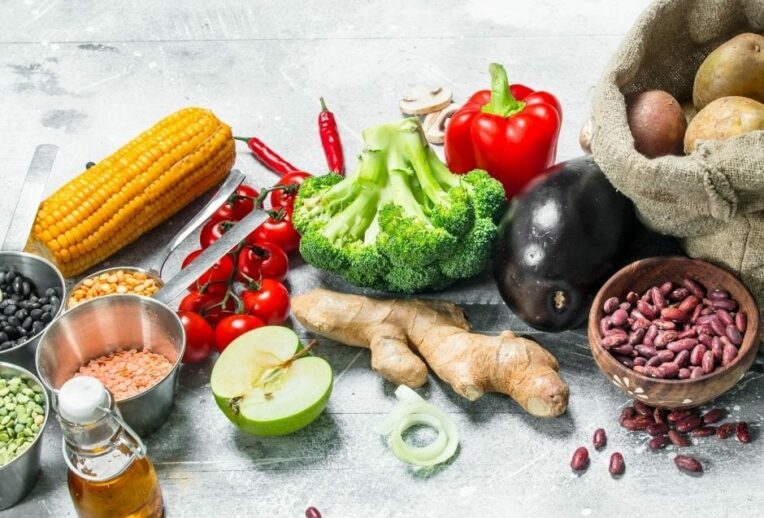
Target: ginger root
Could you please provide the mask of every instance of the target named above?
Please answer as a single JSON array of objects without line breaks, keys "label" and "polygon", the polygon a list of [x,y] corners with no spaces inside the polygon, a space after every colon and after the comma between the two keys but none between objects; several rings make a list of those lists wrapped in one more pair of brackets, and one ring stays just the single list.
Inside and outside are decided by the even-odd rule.
[{"label": "ginger root", "polygon": [[568,386],[558,375],[559,365],[554,356],[535,342],[506,331],[497,336],[470,333],[470,327],[461,308],[451,302],[432,300],[404,299],[385,300],[334,292],[322,289],[314,289],[306,294],[294,297],[291,302],[294,315],[309,330],[347,345],[371,349],[372,368],[389,381],[415,388],[423,385],[427,381],[428,366],[460,395],[474,401],[488,391],[509,395],[529,413],[539,417],[555,417],[565,412],[568,400]]}]

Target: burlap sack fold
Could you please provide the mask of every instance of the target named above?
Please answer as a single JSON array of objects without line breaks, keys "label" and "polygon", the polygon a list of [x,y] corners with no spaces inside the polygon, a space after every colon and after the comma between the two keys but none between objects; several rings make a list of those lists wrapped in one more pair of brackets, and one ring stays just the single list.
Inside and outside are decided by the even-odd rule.
[{"label": "burlap sack fold", "polygon": [[681,102],[691,100],[695,73],[705,57],[720,44],[743,32],[764,32],[764,0],[659,0],[645,11],[611,60],[594,94],[592,116],[592,152],[595,159],[616,188],[633,200],[643,222],[656,231],[682,238],[688,255],[723,265],[740,276],[758,300],[760,308],[764,309],[764,132],[756,132],[727,141],[703,143],[691,156],[648,159],[636,151],[627,121],[624,96],[649,89],[661,89],[669,92]]}]

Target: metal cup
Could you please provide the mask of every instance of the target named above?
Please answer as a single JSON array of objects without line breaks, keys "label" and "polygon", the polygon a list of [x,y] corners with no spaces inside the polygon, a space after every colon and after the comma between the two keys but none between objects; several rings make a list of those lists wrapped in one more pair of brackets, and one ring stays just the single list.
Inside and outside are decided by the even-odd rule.
[{"label": "metal cup", "polygon": [[[66,288],[64,278],[56,267],[48,261],[35,255],[22,252],[5,251],[0,253],[0,269],[15,271],[29,278],[35,285],[40,295],[50,288],[57,288],[61,293],[61,303],[58,310],[53,318],[57,318],[63,311],[66,298]],[[30,370],[34,369],[35,350],[44,331],[41,331],[20,344],[0,352],[0,361],[21,365]]]},{"label": "metal cup", "polygon": [[145,437],[159,428],[167,418],[172,407],[180,364],[185,350],[185,331],[179,318],[170,307],[156,299],[132,295],[111,295],[81,303],[63,314],[46,329],[37,348],[36,367],[45,388],[55,392],[76,373],[79,368],[91,360],[109,353],[133,349],[145,349],[165,356],[173,365],[172,369],[161,381],[138,395],[116,402],[124,419],[140,436]]},{"label": "metal cup", "polygon": [[[20,501],[32,489],[36,482],[40,468],[40,460],[42,445],[41,438],[48,420],[50,403],[46,391],[42,390],[45,414],[43,423],[37,436],[27,450],[11,461],[0,468],[0,511],[7,509]],[[18,376],[32,382],[33,385],[44,388],[39,379],[26,369],[8,363],[0,362],[0,377],[7,378]]]}]

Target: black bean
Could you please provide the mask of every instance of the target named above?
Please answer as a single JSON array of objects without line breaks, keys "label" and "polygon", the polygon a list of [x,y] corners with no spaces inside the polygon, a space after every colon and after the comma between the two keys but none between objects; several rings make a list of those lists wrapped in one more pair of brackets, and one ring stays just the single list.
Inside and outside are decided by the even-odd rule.
[{"label": "black bean", "polygon": [[23,288],[23,281],[22,277],[19,276],[14,279],[12,286],[12,291],[16,294],[22,294]]},{"label": "black bean", "polygon": [[50,304],[46,303],[45,304],[41,306],[42,311],[45,312],[51,312],[52,308],[52,307]]},{"label": "black bean", "polygon": [[13,342],[9,341],[5,341],[5,342],[0,343],[0,351],[4,350],[9,349],[14,345]]},{"label": "black bean", "polygon": [[0,285],[4,284],[5,282],[7,272],[2,270],[0,270]]},{"label": "black bean", "polygon": [[14,316],[10,316],[7,321],[9,325],[16,327],[21,325],[21,320]]},{"label": "black bean", "polygon": [[22,293],[26,298],[30,295],[32,290],[30,282],[26,281],[25,280],[22,284]]},{"label": "black bean", "polygon": [[30,310],[29,315],[31,317],[33,321],[38,321],[43,313],[44,312],[40,309],[35,308]]},{"label": "black bean", "polygon": [[17,308],[15,304],[9,304],[4,308],[3,313],[4,315],[9,316],[13,315],[17,310]]},{"label": "black bean", "polygon": [[55,307],[59,306],[60,304],[60,299],[56,296],[51,296],[50,299],[50,304]]},{"label": "black bean", "polygon": [[5,332],[0,331],[0,343],[7,341],[9,337],[8,336]]},{"label": "black bean", "polygon": [[31,317],[26,317],[22,323],[21,325],[24,329],[28,331],[31,330],[33,321]]},{"label": "black bean", "polygon": [[40,321],[44,323],[48,323],[48,322],[52,321],[52,316],[50,312],[45,311],[40,318]]},{"label": "black bean", "polygon": [[25,337],[20,337],[15,340],[15,344],[18,345],[25,343],[27,340],[27,338]]},{"label": "black bean", "polygon": [[39,321],[35,321],[32,325],[32,333],[35,334],[39,333],[41,331],[45,328],[45,323]]},{"label": "black bean", "polygon": [[0,301],[0,309],[4,309],[5,307],[11,303],[11,300],[9,299],[2,299],[4,300]]},{"label": "black bean", "polygon": [[22,309],[17,310],[17,311],[14,315],[16,318],[22,321],[29,315],[27,310],[22,308]]},{"label": "black bean", "polygon": [[27,334],[27,330],[20,326],[20,325],[15,328],[19,337],[26,337],[28,333]]},{"label": "black bean", "polygon": [[17,276],[16,272],[12,271],[9,271],[6,276],[6,281],[7,283],[11,283],[16,277]]},{"label": "black bean", "polygon": [[7,335],[9,339],[14,339],[17,337],[17,333],[15,328],[9,325],[7,325],[3,327],[2,331]]},{"label": "black bean", "polygon": [[49,297],[57,296],[57,290],[54,288],[48,288],[44,293],[45,296],[51,298]]}]

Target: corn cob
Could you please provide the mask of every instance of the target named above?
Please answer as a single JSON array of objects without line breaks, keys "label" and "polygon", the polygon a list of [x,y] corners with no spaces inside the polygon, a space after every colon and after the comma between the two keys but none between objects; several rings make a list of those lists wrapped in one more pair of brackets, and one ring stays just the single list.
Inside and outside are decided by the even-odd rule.
[{"label": "corn cob", "polygon": [[26,250],[53,261],[66,277],[77,275],[116,252],[174,214],[198,196],[222,181],[233,165],[235,158],[235,148],[230,127],[219,121],[211,111],[199,108],[185,108],[165,118],[118,150],[63,186],[40,205]]}]

